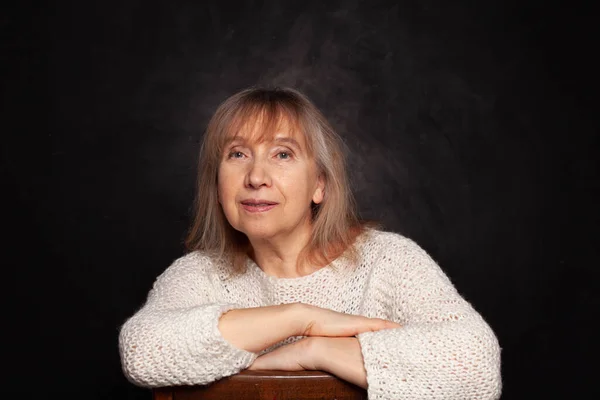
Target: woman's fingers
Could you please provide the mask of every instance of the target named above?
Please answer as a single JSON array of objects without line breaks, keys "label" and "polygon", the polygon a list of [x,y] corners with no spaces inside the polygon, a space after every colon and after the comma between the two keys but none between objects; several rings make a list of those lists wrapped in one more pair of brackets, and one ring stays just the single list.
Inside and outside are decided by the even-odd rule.
[{"label": "woman's fingers", "polygon": [[379,325],[382,327],[379,329],[385,329],[398,328],[402,326],[400,324],[393,321],[383,319],[379,319]]},{"label": "woman's fingers", "polygon": [[[361,330],[361,332],[357,332],[357,333],[361,333],[365,331],[377,331],[385,329],[390,329],[397,328],[401,327],[401,325],[395,322],[387,320],[377,318],[373,318],[369,320],[369,325],[368,325],[371,329],[366,330]],[[360,325],[359,327],[359,331],[361,329]]]},{"label": "woman's fingers", "polygon": [[386,324],[388,327],[388,329],[398,328],[402,327],[402,325],[393,321],[386,320]]}]

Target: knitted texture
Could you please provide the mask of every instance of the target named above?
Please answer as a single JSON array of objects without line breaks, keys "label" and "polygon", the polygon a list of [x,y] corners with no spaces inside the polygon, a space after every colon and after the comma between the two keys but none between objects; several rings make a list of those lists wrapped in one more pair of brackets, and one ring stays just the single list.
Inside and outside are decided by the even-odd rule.
[{"label": "knitted texture", "polygon": [[[227,310],[299,302],[350,314],[387,319],[400,323],[402,328],[357,334],[362,350],[367,378],[369,399],[498,399],[501,393],[500,348],[494,333],[477,311],[461,296],[434,260],[413,241],[397,233],[369,230],[356,243],[361,258],[355,267],[342,258],[309,275],[297,278],[277,278],[266,274],[249,258],[246,273],[229,278],[229,267],[199,252],[192,252],[178,259],[157,278],[144,306],[125,322],[120,331],[119,342],[123,370],[128,379],[138,385],[148,387],[206,384],[250,367],[258,355],[235,347],[223,338],[218,328],[218,319]],[[302,337],[291,337],[265,350],[261,354]]]}]

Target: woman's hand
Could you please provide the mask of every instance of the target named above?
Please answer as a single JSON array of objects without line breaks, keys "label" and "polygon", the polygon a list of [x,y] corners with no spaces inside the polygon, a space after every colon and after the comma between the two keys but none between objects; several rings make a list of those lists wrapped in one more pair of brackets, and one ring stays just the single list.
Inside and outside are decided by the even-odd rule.
[{"label": "woman's hand", "polygon": [[270,352],[258,357],[247,370],[269,370],[292,371],[313,370],[317,369],[315,362],[317,358],[314,351],[314,340],[319,338],[305,338],[290,344],[282,346]]},{"label": "woman's hand", "polygon": [[377,318],[371,318],[349,314],[342,313],[331,310],[305,304],[301,304],[301,320],[304,321],[304,327],[298,335],[305,336],[351,337],[363,332],[376,331],[401,327],[399,323]]}]

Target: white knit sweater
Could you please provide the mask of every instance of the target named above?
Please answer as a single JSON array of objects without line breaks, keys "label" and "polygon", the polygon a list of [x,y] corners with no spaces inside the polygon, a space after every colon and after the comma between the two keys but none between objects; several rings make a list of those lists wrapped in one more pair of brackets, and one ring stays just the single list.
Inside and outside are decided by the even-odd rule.
[{"label": "white knit sweater", "polygon": [[[220,317],[226,310],[300,302],[345,313],[388,319],[398,322],[402,328],[358,334],[368,379],[368,399],[498,399],[501,391],[500,348],[495,335],[483,318],[457,292],[451,282],[429,255],[413,241],[395,233],[370,230],[356,242],[361,256],[359,264],[353,268],[341,259],[311,274],[300,278],[277,278],[267,275],[249,258],[246,273],[227,280],[227,267],[198,252],[192,252],[176,260],[156,281],[144,306],[122,325],[119,339],[121,359],[125,375],[135,384],[147,387],[206,384],[238,372],[250,366],[258,355],[232,346],[222,336],[217,326]],[[263,353],[301,338],[292,337],[267,349]]]}]

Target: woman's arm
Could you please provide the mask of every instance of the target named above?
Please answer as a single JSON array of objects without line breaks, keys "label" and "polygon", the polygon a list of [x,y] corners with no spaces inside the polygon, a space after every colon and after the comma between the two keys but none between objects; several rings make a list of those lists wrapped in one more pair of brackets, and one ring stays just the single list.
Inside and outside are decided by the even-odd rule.
[{"label": "woman's arm", "polygon": [[396,235],[387,239],[378,268],[369,284],[367,297],[385,299],[393,300],[385,303],[366,305],[365,313],[369,315],[377,309],[386,308],[392,319],[402,324],[402,328],[358,334],[368,380],[369,399],[393,399],[423,397],[434,399],[497,399],[501,393],[500,350],[496,337],[490,327],[468,302],[461,297],[446,275],[429,255],[414,242]]},{"label": "woman's arm", "polygon": [[236,347],[250,352],[257,353],[291,336],[300,336],[306,328],[307,322],[307,313],[300,303],[231,310],[222,315],[218,323],[218,327],[224,339]]},{"label": "woman's arm", "polygon": [[212,267],[210,258],[194,252],[177,259],[156,279],[144,305],[121,326],[119,334],[119,347],[123,372],[132,383],[145,387],[157,387],[161,386],[205,384],[238,372],[248,366],[256,359],[257,354],[234,347],[222,337],[217,327],[220,315],[240,305],[219,302],[211,280],[207,271]]},{"label": "woman's arm", "polygon": [[253,352],[259,352],[291,336],[297,336],[352,337],[358,333],[398,327],[398,324],[383,319],[366,317],[342,313],[302,303],[231,310],[220,317],[219,328],[224,338],[238,348]]}]

